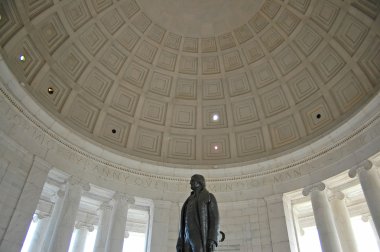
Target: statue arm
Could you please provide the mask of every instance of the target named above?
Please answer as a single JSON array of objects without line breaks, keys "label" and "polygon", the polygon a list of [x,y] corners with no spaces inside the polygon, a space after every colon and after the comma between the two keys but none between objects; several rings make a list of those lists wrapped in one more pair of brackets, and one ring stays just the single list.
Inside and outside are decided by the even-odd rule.
[{"label": "statue arm", "polygon": [[219,214],[217,202],[213,194],[210,193],[210,201],[208,207],[208,219],[209,217],[208,224],[209,222],[208,229],[208,240],[214,241],[215,242],[215,246],[217,246],[218,242],[219,226]]},{"label": "statue arm", "polygon": [[176,247],[177,249],[177,251],[182,251],[184,240],[184,227],[184,213],[186,208],[187,202],[187,200],[186,200],[181,210],[180,218],[179,223],[179,234]]}]

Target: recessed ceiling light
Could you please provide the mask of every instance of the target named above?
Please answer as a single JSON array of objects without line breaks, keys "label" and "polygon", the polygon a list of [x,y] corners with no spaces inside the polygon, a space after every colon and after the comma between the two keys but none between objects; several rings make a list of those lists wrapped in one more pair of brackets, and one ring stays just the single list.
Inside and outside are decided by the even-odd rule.
[{"label": "recessed ceiling light", "polygon": [[19,60],[23,62],[27,61],[26,60],[26,57],[25,56],[21,54],[19,57]]},{"label": "recessed ceiling light", "polygon": [[214,145],[214,150],[218,150],[219,149],[218,145]]},{"label": "recessed ceiling light", "polygon": [[53,94],[54,93],[54,89],[52,87],[48,87],[48,92],[49,94]]},{"label": "recessed ceiling light", "polygon": [[112,133],[115,134],[116,133],[116,129],[112,129]]},{"label": "recessed ceiling light", "polygon": [[219,115],[217,114],[213,114],[212,117],[213,122],[214,121],[218,121],[219,119]]},{"label": "recessed ceiling light", "polygon": [[320,119],[321,118],[321,114],[319,112],[316,116],[317,119]]}]

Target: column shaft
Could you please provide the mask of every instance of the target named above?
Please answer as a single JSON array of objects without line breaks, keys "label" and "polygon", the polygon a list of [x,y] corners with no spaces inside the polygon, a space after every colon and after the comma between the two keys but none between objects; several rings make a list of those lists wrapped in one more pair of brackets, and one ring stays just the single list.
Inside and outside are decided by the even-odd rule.
[{"label": "column shaft", "polygon": [[170,213],[170,208],[172,205],[172,203],[168,201],[163,201],[155,200],[154,202],[153,221],[151,238],[150,251],[155,252],[166,251],[168,248],[168,241],[169,231],[170,215],[167,213]]},{"label": "column shaft", "polygon": [[334,220],[335,220],[336,228],[340,241],[343,252],[356,252],[358,251],[356,242],[352,227],[348,210],[345,204],[344,197],[343,193],[339,192],[334,192],[334,195],[330,199],[330,203],[333,214]]},{"label": "column shaft", "polygon": [[84,223],[83,223],[80,222],[75,225],[75,238],[73,242],[72,251],[77,252],[85,252],[85,246],[88,233],[93,231],[94,229],[95,228],[91,225]]},{"label": "column shaft", "polygon": [[36,227],[29,247],[29,251],[33,252],[34,251],[40,251],[42,246],[44,237],[47,230],[50,219],[50,217],[43,217],[36,214],[35,215],[33,218],[33,222],[37,223],[36,224]]},{"label": "column shaft", "polygon": [[110,225],[112,211],[112,207],[110,205],[106,204],[102,204],[100,208],[99,207],[100,218],[97,233],[93,252],[105,252],[105,248],[109,229]]},{"label": "column shaft", "polygon": [[328,201],[325,191],[325,185],[322,183],[318,183],[314,185],[311,185],[308,189],[304,189],[303,193],[306,197],[310,192],[311,201],[315,219],[316,225],[318,231],[321,247],[323,252],[342,252],[341,247],[335,225],[333,217]]},{"label": "column shaft", "polygon": [[380,238],[380,179],[377,170],[373,168],[373,164],[369,160],[365,160],[359,165],[350,169],[349,172],[349,177],[354,178],[358,173],[359,180],[370,212],[375,226],[377,231],[377,234]]},{"label": "column shaft", "polygon": [[57,220],[56,227],[54,231],[50,245],[48,251],[51,252],[67,252],[69,248],[72,234],[74,228],[77,211],[78,210],[81,197],[82,189],[82,185],[79,184],[79,181],[75,181],[71,179],[68,181],[65,195],[63,201],[63,205]]},{"label": "column shaft", "polygon": [[380,237],[380,182],[377,174],[375,169],[366,170],[362,168],[358,173],[360,183],[370,212],[379,237]]},{"label": "column shaft", "polygon": [[59,215],[62,208],[63,203],[64,191],[60,190],[59,189],[55,196],[55,202],[48,225],[47,230],[44,236],[41,251],[45,252],[48,251],[49,246],[52,239],[52,236],[54,232],[58,218]]},{"label": "column shaft", "polygon": [[113,207],[113,211],[112,214],[110,227],[106,243],[106,247],[105,251],[120,252],[123,250],[123,246],[125,234],[126,224],[127,219],[128,201],[127,196],[119,194],[115,196],[115,203]]}]

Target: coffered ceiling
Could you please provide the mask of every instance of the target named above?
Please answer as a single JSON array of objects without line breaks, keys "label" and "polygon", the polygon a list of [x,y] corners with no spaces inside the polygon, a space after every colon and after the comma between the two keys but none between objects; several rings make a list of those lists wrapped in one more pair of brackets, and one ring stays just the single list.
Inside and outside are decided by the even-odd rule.
[{"label": "coffered ceiling", "polygon": [[270,158],[311,142],[337,127],[352,115],[376,93],[380,85],[380,26],[379,22],[380,2],[371,0],[282,0],[240,1],[214,0],[203,1],[143,0],[2,0],[0,4],[0,38],[1,54],[16,76],[34,98],[58,120],[75,131],[122,155],[150,162],[162,162],[169,165],[210,165],[227,164],[236,165]]}]

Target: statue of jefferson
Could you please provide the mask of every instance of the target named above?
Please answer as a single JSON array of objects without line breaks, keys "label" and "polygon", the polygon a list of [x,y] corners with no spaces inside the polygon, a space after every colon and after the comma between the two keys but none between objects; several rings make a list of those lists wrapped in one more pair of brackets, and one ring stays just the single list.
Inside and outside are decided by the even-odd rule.
[{"label": "statue of jefferson", "polygon": [[178,252],[212,252],[218,244],[219,222],[219,216],[217,203],[213,194],[207,191],[204,176],[196,174],[191,177],[190,183],[192,191],[190,195],[185,202],[182,208],[181,213],[179,236],[176,247]]}]

